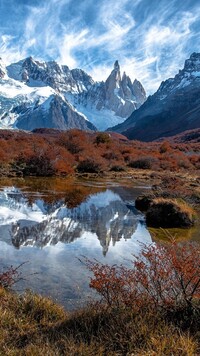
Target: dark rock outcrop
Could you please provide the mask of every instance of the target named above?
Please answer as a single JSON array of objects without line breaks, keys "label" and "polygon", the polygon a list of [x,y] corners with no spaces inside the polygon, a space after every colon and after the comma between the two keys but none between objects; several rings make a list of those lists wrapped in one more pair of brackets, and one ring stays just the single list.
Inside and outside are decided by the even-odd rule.
[{"label": "dark rock outcrop", "polygon": [[74,110],[72,106],[68,102],[57,95],[52,95],[41,105],[34,107],[23,107],[18,120],[16,124],[17,128],[31,131],[37,128],[51,128],[63,130],[69,129],[76,128],[83,130],[96,130],[95,126],[90,122],[86,120],[81,114]]},{"label": "dark rock outcrop", "polygon": [[143,212],[146,212],[150,207],[153,201],[154,197],[149,195],[142,195],[138,197],[137,197],[135,201],[135,208]]},{"label": "dark rock outcrop", "polygon": [[188,205],[181,203],[175,200],[165,199],[156,199],[151,202],[150,206],[147,211],[146,216],[146,220],[147,226],[152,227],[173,228],[190,227],[194,225],[195,217],[194,211]]}]

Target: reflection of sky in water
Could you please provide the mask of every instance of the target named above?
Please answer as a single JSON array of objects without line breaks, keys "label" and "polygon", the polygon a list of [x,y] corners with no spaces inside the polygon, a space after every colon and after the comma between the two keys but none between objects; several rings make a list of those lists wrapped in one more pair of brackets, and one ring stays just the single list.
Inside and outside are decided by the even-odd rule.
[{"label": "reflection of sky in water", "polygon": [[40,199],[31,206],[21,194],[11,194],[7,191],[1,192],[0,200],[1,204],[0,213],[0,248],[1,254],[0,265],[5,266],[12,264],[17,265],[27,260],[29,262],[22,267],[26,280],[17,285],[17,289],[29,288],[39,293],[51,296],[68,307],[84,300],[90,291],[88,287],[88,272],[83,264],[78,260],[82,256],[108,263],[129,263],[132,253],[136,254],[139,250],[140,246],[139,242],[150,242],[151,238],[145,226],[143,216],[135,210],[132,200],[132,192],[120,190],[120,194],[108,189],[106,191],[92,195],[84,202],[74,209],[69,209],[62,202],[55,204],[55,208],[48,212],[48,208]]}]

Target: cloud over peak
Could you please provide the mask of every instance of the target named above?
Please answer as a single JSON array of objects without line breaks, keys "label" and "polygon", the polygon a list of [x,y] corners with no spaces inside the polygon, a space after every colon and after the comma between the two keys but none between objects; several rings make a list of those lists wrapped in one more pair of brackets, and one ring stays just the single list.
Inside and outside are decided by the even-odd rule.
[{"label": "cloud over peak", "polygon": [[39,59],[48,60],[54,59],[71,67],[80,67],[93,75],[95,80],[102,80],[106,78],[113,66],[114,61],[118,58],[123,69],[134,79],[135,77],[141,81],[149,93],[155,92],[161,81],[175,74],[183,65],[185,59],[194,51],[198,51],[200,44],[200,5],[198,0],[185,0],[184,3],[177,0],[170,1],[166,0],[134,0],[123,0],[101,0],[100,2],[91,0],[39,0],[0,0],[0,56],[7,62],[13,62],[31,55]]}]

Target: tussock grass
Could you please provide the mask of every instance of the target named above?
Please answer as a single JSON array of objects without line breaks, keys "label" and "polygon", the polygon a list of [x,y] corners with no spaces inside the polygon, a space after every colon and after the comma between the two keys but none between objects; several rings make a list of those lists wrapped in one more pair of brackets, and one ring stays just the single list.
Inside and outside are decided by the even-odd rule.
[{"label": "tussock grass", "polygon": [[194,210],[187,202],[180,198],[174,198],[176,199],[171,198],[167,198],[159,197],[158,198],[154,198],[153,201],[156,204],[165,204],[167,203],[175,205],[179,210],[186,213],[190,215],[191,217],[196,215],[195,211]]},{"label": "tussock grass", "polygon": [[169,227],[189,227],[194,225],[197,215],[193,208],[186,202],[180,198],[168,198],[158,197],[153,199],[147,211],[146,218],[147,226],[168,228]]},{"label": "tussock grass", "polygon": [[140,311],[136,312],[129,308],[109,308],[102,304],[90,304],[82,310],[71,313],[65,312],[62,307],[55,304],[49,299],[28,292],[20,296],[1,288],[0,291],[0,355],[35,355],[39,356],[47,355],[51,356],[64,355],[82,355],[95,356],[106,355],[110,356],[119,355],[136,355],[140,356],[151,355],[161,356],[166,355],[198,355],[200,351],[200,337],[197,326],[192,330],[189,328],[182,328],[180,323],[176,323],[176,316],[168,317],[158,311],[156,313],[147,306]]}]

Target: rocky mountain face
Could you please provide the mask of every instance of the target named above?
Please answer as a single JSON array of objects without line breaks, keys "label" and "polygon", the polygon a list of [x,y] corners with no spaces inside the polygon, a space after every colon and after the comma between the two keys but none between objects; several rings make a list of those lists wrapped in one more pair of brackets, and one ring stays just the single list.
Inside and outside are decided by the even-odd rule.
[{"label": "rocky mountain face", "polygon": [[27,108],[27,107],[23,105],[12,110],[11,113],[21,113],[17,123],[17,128],[22,129],[26,128],[26,130],[33,130],[37,128],[57,128],[61,130],[76,128],[83,130],[91,130],[95,131],[96,127],[92,123],[85,119],[85,117],[78,113],[68,101],[62,98],[58,95],[51,95],[42,105],[38,105],[36,101],[35,105]]},{"label": "rocky mountain face", "polygon": [[0,127],[12,127],[29,130],[41,127],[45,127],[61,129],[76,128],[87,130],[105,129],[109,126],[123,121],[146,100],[146,95],[141,83],[136,80],[132,83],[129,77],[124,74],[121,79],[120,67],[116,60],[114,68],[106,82],[96,82],[86,73],[80,69],[74,69],[70,70],[68,66],[64,65],[60,65],[54,61],[46,62],[40,62],[30,57],[5,67],[0,59]]},{"label": "rocky mountain face", "polygon": [[162,82],[157,92],[148,98],[146,102],[126,120],[121,124],[111,129],[111,130],[122,133],[131,139],[136,139],[146,141],[150,141],[155,140],[161,137],[168,137],[179,133],[186,130],[200,128],[200,53],[193,53],[185,62],[184,68],[174,77]]},{"label": "rocky mountain face", "polygon": [[46,62],[40,62],[35,60],[31,57],[30,57],[17,63],[9,65],[7,68],[8,76],[14,79],[21,81],[25,83],[29,86],[45,86],[47,85],[60,92],[65,92],[79,93],[90,88],[90,86],[95,83],[92,78],[86,73],[80,69],[75,69],[71,70],[65,65],[61,65],[61,66],[54,61]]},{"label": "rocky mountain face", "polygon": [[[114,68],[105,82],[96,83],[89,88],[90,89],[74,96],[74,105],[79,109],[100,129],[104,129],[109,126],[109,122],[112,122],[113,124],[123,122],[130,114],[141,106],[146,101],[146,94],[142,84],[135,79],[133,83],[128,75],[127,77],[125,71],[121,77],[120,65],[117,60],[114,64]],[[98,124],[99,118],[101,114],[101,122]]]},{"label": "rocky mountain face", "polygon": [[6,75],[6,69],[1,57],[0,58],[0,79],[4,78]]}]

